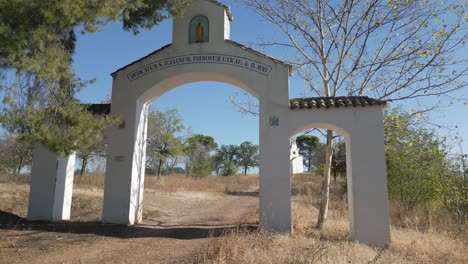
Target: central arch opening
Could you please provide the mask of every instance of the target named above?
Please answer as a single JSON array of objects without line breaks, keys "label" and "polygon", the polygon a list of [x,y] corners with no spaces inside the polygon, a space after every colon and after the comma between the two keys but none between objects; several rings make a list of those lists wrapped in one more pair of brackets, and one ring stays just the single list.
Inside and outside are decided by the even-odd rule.
[{"label": "central arch opening", "polygon": [[[306,233],[304,234],[335,240],[348,240],[350,233],[349,228],[348,195],[348,182],[347,167],[346,132],[339,128],[326,124],[310,124],[294,132],[290,139],[291,145],[291,162],[290,160],[293,229],[295,233]],[[325,223],[321,229],[316,229],[323,199],[323,190],[325,170],[327,160],[327,156],[331,157],[331,165],[329,189],[329,197]],[[333,143],[331,149],[331,156],[327,150],[327,129],[333,130]]]},{"label": "central arch opening", "polygon": [[142,224],[173,228],[198,228],[214,230],[242,225],[256,225],[258,221],[258,168],[259,116],[243,115],[232,105],[230,98],[243,89],[233,85],[214,81],[202,81],[183,84],[167,90],[161,95],[149,101],[145,166],[146,170],[144,184],[144,202]]}]

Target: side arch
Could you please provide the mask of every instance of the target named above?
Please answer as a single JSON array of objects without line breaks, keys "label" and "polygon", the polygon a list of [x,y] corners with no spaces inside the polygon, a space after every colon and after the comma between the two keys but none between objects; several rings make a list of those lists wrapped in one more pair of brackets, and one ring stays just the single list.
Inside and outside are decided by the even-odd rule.
[{"label": "side arch", "polygon": [[325,129],[332,130],[336,132],[340,135],[346,138],[349,138],[349,134],[346,129],[343,128],[337,124],[330,123],[324,122],[311,122],[309,123],[305,123],[304,125],[296,127],[292,127],[290,128],[289,137],[292,137],[297,134],[308,129],[314,128],[321,129]]},{"label": "side arch", "polygon": [[324,128],[333,130],[344,137],[346,145],[347,181],[349,220],[349,227],[351,238],[369,245],[384,246],[388,244],[390,240],[385,156],[384,145],[384,132],[382,107],[358,107],[354,108],[336,108],[290,111],[287,120],[287,129],[289,138],[301,131],[313,127]]}]

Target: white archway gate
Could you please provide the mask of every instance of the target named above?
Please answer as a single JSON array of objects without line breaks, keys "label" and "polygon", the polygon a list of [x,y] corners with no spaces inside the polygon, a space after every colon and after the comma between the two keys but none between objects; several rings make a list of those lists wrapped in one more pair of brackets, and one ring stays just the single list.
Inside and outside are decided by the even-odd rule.
[{"label": "white archway gate", "polygon": [[[218,81],[238,86],[258,98],[260,107],[259,132],[260,163],[259,167],[260,181],[259,197],[260,201],[259,222],[263,230],[291,234],[291,193],[289,163],[289,140],[292,135],[308,126],[316,126],[335,130],[346,137],[348,172],[348,185],[351,238],[370,245],[383,246],[390,242],[382,117],[382,103],[368,98],[340,98],[297,99],[289,100],[289,77],[292,66],[245,47],[229,39],[232,16],[228,7],[214,0],[196,0],[184,13],[184,17],[174,19],[173,34],[173,43],[162,48],[114,72],[113,79],[111,113],[120,116],[123,122],[120,126],[109,129],[107,134],[108,148],[103,214],[103,222],[133,225],[142,220],[146,141],[147,113],[149,103],[167,91],[187,83],[202,81]],[[29,210],[28,219],[57,220],[35,214],[39,210]],[[33,182],[30,190],[42,188],[34,186],[34,178],[40,178],[40,170],[33,169]],[[37,195],[30,198],[30,208],[35,206]],[[39,204],[41,208],[54,207],[46,202]]]}]

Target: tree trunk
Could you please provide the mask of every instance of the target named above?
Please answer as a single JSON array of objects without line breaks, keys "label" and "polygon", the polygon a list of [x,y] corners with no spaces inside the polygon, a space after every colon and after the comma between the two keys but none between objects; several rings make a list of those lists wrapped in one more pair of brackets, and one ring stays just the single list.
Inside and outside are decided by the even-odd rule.
[{"label": "tree trunk", "polygon": [[161,160],[163,159],[159,159],[159,162],[157,170],[157,175],[159,181],[160,178],[161,170],[163,161]]},{"label": "tree trunk", "polygon": [[89,159],[88,155],[84,155],[82,158],[82,167],[81,165],[80,175],[86,175],[87,171],[87,167],[88,159]]},{"label": "tree trunk", "polygon": [[336,184],[337,177],[337,173],[336,170],[333,174],[334,180],[334,184]]},{"label": "tree trunk", "polygon": [[19,163],[17,169],[17,173],[15,174],[20,174],[23,164],[23,158],[21,155],[19,158]]},{"label": "tree trunk", "polygon": [[308,172],[311,173],[311,171],[312,163],[311,165],[312,159],[311,155],[310,153],[308,160]]},{"label": "tree trunk", "polygon": [[247,171],[248,167],[246,166],[244,166],[244,175],[247,175]]},{"label": "tree trunk", "polygon": [[321,229],[327,218],[328,210],[329,199],[330,189],[330,180],[332,156],[333,140],[333,130],[327,130],[327,134],[326,139],[327,137],[326,148],[326,161],[324,169],[324,175],[322,185],[321,202],[320,207],[317,224],[317,229]]}]

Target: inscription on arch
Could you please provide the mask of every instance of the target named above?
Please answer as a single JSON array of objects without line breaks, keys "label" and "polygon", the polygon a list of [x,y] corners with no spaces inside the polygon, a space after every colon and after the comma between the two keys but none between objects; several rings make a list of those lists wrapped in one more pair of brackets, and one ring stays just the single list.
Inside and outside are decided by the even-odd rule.
[{"label": "inscription on arch", "polygon": [[164,69],[180,65],[209,63],[229,65],[246,69],[261,74],[265,76],[269,76],[272,68],[271,66],[264,64],[260,62],[241,57],[223,54],[190,54],[192,55],[187,55],[168,58],[150,63],[131,72],[127,76],[130,81],[133,81],[153,72]]}]

